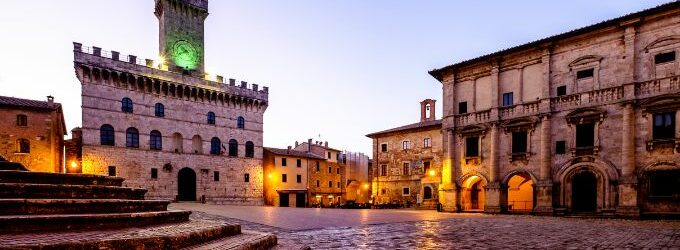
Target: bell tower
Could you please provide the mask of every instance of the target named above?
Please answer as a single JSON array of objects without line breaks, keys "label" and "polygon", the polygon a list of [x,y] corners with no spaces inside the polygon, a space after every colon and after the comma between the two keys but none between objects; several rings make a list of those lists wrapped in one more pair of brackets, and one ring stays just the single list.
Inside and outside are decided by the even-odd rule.
[{"label": "bell tower", "polygon": [[160,55],[164,60],[163,64],[166,64],[171,71],[182,72],[197,75],[202,75],[204,71],[204,23],[205,19],[208,15],[208,0],[155,0],[155,14],[159,21],[159,45]]}]

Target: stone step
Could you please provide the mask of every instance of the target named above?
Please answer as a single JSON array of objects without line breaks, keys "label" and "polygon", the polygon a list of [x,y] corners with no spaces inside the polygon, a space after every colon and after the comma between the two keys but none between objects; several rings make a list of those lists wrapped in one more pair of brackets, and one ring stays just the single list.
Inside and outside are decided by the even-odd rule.
[{"label": "stone step", "polygon": [[222,250],[263,250],[270,249],[277,245],[277,239],[275,235],[243,230],[241,234],[222,238],[185,248],[185,250],[197,250],[201,249]]},{"label": "stone step", "polygon": [[62,249],[105,249],[109,250],[122,249],[142,249],[146,250],[167,249],[178,249],[240,234],[241,230],[239,225],[199,220],[193,220],[174,224],[160,225],[109,230],[100,229],[84,231],[14,234],[0,234],[0,249],[39,249],[43,250]]},{"label": "stone step", "polygon": [[0,235],[7,233],[21,233],[45,231],[93,230],[112,229],[117,228],[134,227],[181,222],[189,221],[190,211],[182,211],[172,210],[170,211],[132,213],[85,214],[44,215],[16,215],[0,216]]},{"label": "stone step", "polygon": [[86,185],[109,186],[114,186],[121,187],[124,180],[123,178],[97,175],[83,174],[68,174],[58,173],[36,172],[17,171],[5,170],[0,170],[0,183],[23,183],[46,184]]},{"label": "stone step", "polygon": [[108,199],[0,199],[0,215],[26,215],[71,214],[86,214],[109,213],[129,213],[142,212],[167,211],[167,205],[171,202],[166,200],[130,200]]},{"label": "stone step", "polygon": [[143,200],[147,190],[134,188],[110,186],[76,185],[46,184],[18,183],[0,183],[0,199],[15,198],[42,199],[40,198],[65,199],[118,199]]}]

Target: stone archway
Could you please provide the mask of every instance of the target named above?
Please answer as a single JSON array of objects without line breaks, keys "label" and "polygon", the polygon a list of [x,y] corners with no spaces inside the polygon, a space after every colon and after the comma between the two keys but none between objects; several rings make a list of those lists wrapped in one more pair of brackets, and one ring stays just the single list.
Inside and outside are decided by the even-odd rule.
[{"label": "stone archway", "polygon": [[[558,206],[566,209],[567,212],[604,212],[608,211],[613,212],[617,204],[618,190],[616,184],[619,178],[619,173],[613,165],[599,159],[591,157],[576,157],[558,169],[554,176],[554,180],[559,192]],[[595,201],[591,201],[593,196]],[[580,200],[575,202],[575,198]],[[574,205],[578,206],[575,209]]]},{"label": "stone archway", "polygon": [[513,172],[506,177],[503,182],[504,190],[503,194],[507,199],[507,212],[528,212],[532,211],[536,203],[536,196],[534,190],[535,182],[533,176],[526,172]]},{"label": "stone archway", "polygon": [[178,183],[177,187],[178,191],[177,198],[178,201],[196,201],[196,174],[194,170],[190,168],[186,167],[181,169],[178,173]]},{"label": "stone archway", "polygon": [[462,182],[460,194],[461,196],[461,209],[464,211],[482,212],[485,208],[486,196],[485,188],[487,184],[486,179],[477,175],[471,175],[463,180]]},{"label": "stone archway", "polygon": [[572,211],[577,212],[595,212],[597,208],[597,179],[594,173],[590,171],[581,171],[573,175],[571,185],[572,185],[571,192],[571,205]]}]

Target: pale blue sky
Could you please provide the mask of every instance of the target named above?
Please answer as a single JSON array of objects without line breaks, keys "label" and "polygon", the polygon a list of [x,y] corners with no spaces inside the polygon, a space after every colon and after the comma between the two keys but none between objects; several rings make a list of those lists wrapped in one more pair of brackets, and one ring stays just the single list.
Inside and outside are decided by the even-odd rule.
[{"label": "pale blue sky", "polygon": [[[663,0],[533,1],[366,0],[246,0],[240,1],[212,0],[206,24],[206,67],[228,78],[234,78],[270,87],[270,105],[265,114],[264,146],[282,147],[320,135],[335,148],[371,153],[371,142],[364,134],[419,121],[419,101],[428,98],[437,99],[437,116],[441,118],[441,85],[426,72],[460,61],[662,4]],[[72,41],[146,58],[156,58],[158,51],[158,24],[153,12],[153,0],[41,0],[37,1],[3,0],[0,6],[0,95],[43,100],[49,94],[64,105],[68,130],[81,124],[80,87],[73,70]]]}]

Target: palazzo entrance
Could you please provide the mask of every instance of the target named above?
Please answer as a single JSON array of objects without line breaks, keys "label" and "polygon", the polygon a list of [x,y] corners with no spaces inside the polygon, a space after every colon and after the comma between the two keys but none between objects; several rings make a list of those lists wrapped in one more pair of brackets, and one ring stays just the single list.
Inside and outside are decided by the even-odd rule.
[{"label": "palazzo entrance", "polygon": [[190,168],[185,167],[180,170],[178,174],[178,190],[177,201],[196,201],[196,173]]},{"label": "palazzo entrance", "polygon": [[596,177],[592,172],[588,171],[583,171],[574,175],[572,181],[572,205],[571,207],[573,211],[578,212],[595,212],[597,207],[597,181]]}]

